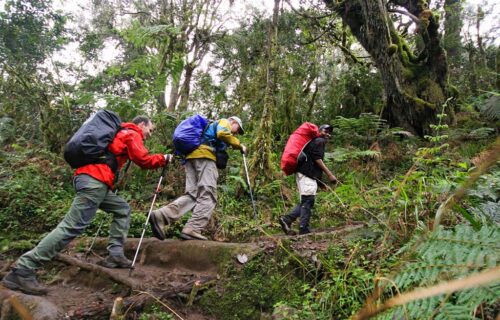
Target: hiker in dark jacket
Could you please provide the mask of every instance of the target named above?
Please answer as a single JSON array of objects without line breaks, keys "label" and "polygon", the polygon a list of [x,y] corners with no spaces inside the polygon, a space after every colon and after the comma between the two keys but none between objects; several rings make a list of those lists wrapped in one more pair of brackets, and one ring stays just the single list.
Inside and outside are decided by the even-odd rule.
[{"label": "hiker in dark jacket", "polygon": [[[109,256],[98,263],[107,268],[129,268],[132,262],[125,257],[123,247],[129,228],[131,210],[127,202],[112,191],[115,174],[107,164],[87,164],[77,169],[74,174],[74,186],[76,194],[70,209],[64,218],[55,229],[42,239],[37,246],[20,257],[10,272],[3,278],[2,283],[5,287],[35,295],[42,295],[48,292],[47,288],[37,282],[35,270],[42,267],[43,263],[50,261],[74,238],[83,233],[94,217],[98,208],[114,215],[110,228],[110,235],[108,248]],[[143,140],[149,138],[154,128],[153,124],[146,116],[138,116],[130,123],[122,123],[120,130],[109,145],[108,150],[115,155],[119,169],[129,159],[142,168],[152,169],[164,166],[172,160],[172,155],[155,154],[151,155],[144,145]]]},{"label": "hiker in dark jacket", "polygon": [[279,218],[279,222],[284,232],[288,235],[291,231],[291,225],[296,219],[300,217],[299,234],[305,234],[310,233],[309,224],[311,216],[311,212],[315,202],[315,198],[319,181],[323,172],[327,175],[329,181],[336,182],[337,178],[333,175],[323,162],[326,144],[331,135],[333,128],[329,125],[323,125],[319,127],[320,136],[309,142],[300,154],[298,158],[298,166],[296,176],[296,181],[300,196],[300,203],[288,214]]}]

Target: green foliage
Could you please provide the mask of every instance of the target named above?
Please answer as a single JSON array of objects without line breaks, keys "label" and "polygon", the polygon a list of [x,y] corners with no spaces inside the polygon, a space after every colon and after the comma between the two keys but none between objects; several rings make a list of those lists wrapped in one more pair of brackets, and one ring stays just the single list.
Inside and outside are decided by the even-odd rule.
[{"label": "green foliage", "polygon": [[[498,256],[500,237],[500,229],[498,225],[484,226],[478,231],[474,231],[470,226],[458,225],[452,230],[447,230],[443,228],[423,236],[419,235],[405,247],[404,251],[412,255],[414,261],[405,265],[394,278],[394,284],[398,291],[405,291],[418,287],[426,287],[440,282],[463,277],[490,268],[498,266],[500,260]],[[493,283],[488,286],[461,291],[448,295],[443,295],[416,301],[390,311],[378,319],[392,319],[396,317],[401,317],[404,313],[410,319],[429,318],[435,316],[440,319],[470,319],[478,305],[483,303],[490,304],[495,302],[500,294],[500,285]],[[460,318],[453,318],[454,314],[461,314]]]},{"label": "green foliage", "polygon": [[385,120],[377,115],[369,113],[363,113],[357,118],[345,118],[341,116],[337,116],[332,122],[334,129],[332,139],[335,145],[347,145],[354,146],[365,149],[370,147],[373,142],[378,141],[391,141],[395,139],[395,136],[402,132],[400,128],[389,128]]},{"label": "green foliage", "polygon": [[331,153],[325,153],[325,157],[329,158],[336,162],[342,162],[355,159],[371,158],[380,157],[380,151],[368,150],[351,150],[344,148],[335,148],[335,151]]},{"label": "green foliage", "polygon": [[[370,240],[362,240],[342,243],[332,247],[325,253],[318,256],[315,265],[306,264],[308,275],[314,278],[302,286],[297,299],[280,300],[274,307],[285,306],[291,307],[294,311],[288,319],[331,319],[333,314],[335,319],[347,319],[358,309],[360,308],[373,289],[373,281],[375,277],[375,264],[380,265],[378,261],[368,258],[372,253],[374,243]],[[393,262],[389,259],[381,264],[385,267]],[[287,312],[288,308],[276,308]]]},{"label": "green foliage", "polygon": [[21,0],[10,0],[5,2],[5,11],[0,12],[0,58],[4,63],[8,63],[12,66],[21,65],[28,70],[32,71],[36,68],[38,63],[42,63],[49,54],[62,46],[65,42],[64,36],[66,31],[64,27],[67,18],[59,11],[55,11],[51,9],[52,1],[48,0],[33,0],[29,1]]},{"label": "green foliage", "polygon": [[430,146],[426,147],[420,148],[416,154],[415,162],[421,164],[431,165],[432,164],[437,164],[443,161],[447,160],[439,156],[443,153],[444,149],[448,148],[450,144],[446,143],[449,137],[446,132],[449,128],[447,124],[443,124],[445,119],[448,116],[445,112],[446,107],[450,99],[449,99],[443,104],[441,113],[436,116],[439,120],[437,125],[432,124],[430,125],[433,135],[427,135],[423,137],[430,142]]},{"label": "green foliage", "polygon": [[15,128],[13,119],[8,117],[1,117],[0,120],[0,146],[2,146],[6,143],[11,142],[14,140],[15,134]]},{"label": "green foliage", "polygon": [[478,106],[478,108],[483,116],[490,120],[500,120],[500,93],[495,93],[497,94],[492,95],[483,103]]},{"label": "green foliage", "polygon": [[281,251],[272,255],[262,254],[257,257],[252,258],[241,270],[232,266],[227,269],[221,282],[217,284],[218,289],[211,289],[204,294],[200,302],[203,309],[218,319],[260,319],[261,312],[267,312],[272,311],[273,305],[277,302],[280,297],[293,297],[297,299],[302,282],[289,273],[290,268],[289,259],[285,252]]},{"label": "green foliage", "polygon": [[[62,162],[51,154],[43,151],[44,150],[20,150],[18,155],[10,154],[2,161],[2,170],[0,170],[0,209],[0,226],[9,242],[21,240],[28,241],[34,241],[57,224],[64,215],[69,207],[71,199],[70,173],[66,166],[61,166]],[[9,244],[10,248],[20,247],[15,244]],[[15,168],[15,170],[7,170],[7,168]]]},{"label": "green foliage", "polygon": [[173,315],[164,311],[162,311],[162,307],[158,304],[154,304],[146,309],[145,312],[142,312],[138,319],[141,320],[173,320],[175,319]]},{"label": "green foliage", "polygon": [[475,188],[468,191],[469,198],[467,199],[468,207],[467,209],[477,218],[481,220],[491,221],[496,223],[500,223],[500,170],[494,170],[491,174],[487,174],[481,177]]},{"label": "green foliage", "polygon": [[125,40],[129,41],[131,43],[135,46],[141,48],[148,46],[156,46],[161,43],[164,44],[169,44],[164,40],[168,41],[169,37],[175,36],[179,32],[176,28],[170,25],[159,24],[157,25],[142,26],[138,20],[132,21],[132,26],[122,32]]}]

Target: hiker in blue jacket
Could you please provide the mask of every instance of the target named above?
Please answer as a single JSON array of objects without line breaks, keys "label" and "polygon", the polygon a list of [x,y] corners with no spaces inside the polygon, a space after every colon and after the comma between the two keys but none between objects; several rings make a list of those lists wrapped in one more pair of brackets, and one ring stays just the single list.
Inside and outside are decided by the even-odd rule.
[{"label": "hiker in blue jacket", "polygon": [[[226,149],[228,145],[246,154],[246,148],[234,135],[244,133],[240,117],[233,116],[227,119],[221,119],[209,125],[202,135],[202,144],[186,156],[186,162],[185,167],[186,175],[185,194],[175,200],[166,206],[151,212],[151,224],[153,235],[160,240],[165,239],[164,227],[179,219],[188,212],[192,210],[192,215],[181,232],[181,238],[187,240],[208,240],[201,234],[211,217],[217,201],[217,185],[218,171],[216,163],[222,159],[216,153]],[[227,153],[222,152],[222,156],[227,162]]]}]

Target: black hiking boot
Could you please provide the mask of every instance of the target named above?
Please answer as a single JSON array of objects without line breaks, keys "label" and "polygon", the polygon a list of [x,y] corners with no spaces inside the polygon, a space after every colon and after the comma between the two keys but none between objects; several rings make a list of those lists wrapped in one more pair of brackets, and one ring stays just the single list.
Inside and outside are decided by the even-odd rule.
[{"label": "black hiking boot", "polygon": [[21,291],[27,294],[34,295],[45,295],[48,293],[48,289],[37,281],[35,272],[31,270],[27,269],[21,269],[15,268],[6,275],[3,279],[1,283],[6,287],[10,289],[15,290]]},{"label": "black hiking boot", "polygon": [[292,232],[291,227],[285,216],[281,216],[280,218],[279,216],[279,223],[284,233],[288,235]]},{"label": "black hiking boot", "polygon": [[299,230],[299,235],[303,235],[311,233],[310,229],[307,227],[300,227]]},{"label": "black hiking boot", "polygon": [[157,217],[154,211],[151,214],[150,220],[151,224],[151,229],[154,237],[155,237],[160,240],[164,240],[166,237],[162,227],[164,225],[158,221],[160,220],[158,219],[162,219]]},{"label": "black hiking boot", "polygon": [[109,256],[102,260],[97,263],[97,264],[107,268],[130,268],[132,265],[132,261],[128,260],[125,256],[113,256],[109,255]]}]

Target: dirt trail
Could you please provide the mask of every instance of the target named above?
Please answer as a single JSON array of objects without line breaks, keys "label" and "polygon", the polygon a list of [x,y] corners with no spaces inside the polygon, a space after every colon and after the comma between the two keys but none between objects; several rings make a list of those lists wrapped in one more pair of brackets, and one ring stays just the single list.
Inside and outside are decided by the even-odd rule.
[{"label": "dirt trail", "polygon": [[[93,252],[86,260],[82,250],[88,243],[89,239],[77,239],[51,263],[39,272],[40,280],[49,287],[49,295],[42,297],[36,297],[9,290],[0,286],[0,320],[11,319],[24,308],[32,315],[34,320],[43,319],[108,319],[116,297],[123,297],[128,318],[133,319],[142,311],[144,306],[160,299],[167,302],[185,320],[212,319],[191,306],[197,294],[214,284],[226,263],[244,263],[263,250],[274,250],[281,240],[290,240],[292,248],[306,256],[327,249],[332,242],[332,237],[342,237],[361,230],[364,225],[353,225],[341,228],[335,228],[305,236],[277,236],[256,238],[250,243],[225,243],[209,241],[192,241],[144,239],[136,266],[129,277],[129,269],[109,269],[98,266],[97,262],[105,256],[107,239],[97,239]],[[126,256],[133,258],[139,239],[128,239],[125,248]],[[0,268],[5,265],[6,261],[0,261]]]}]

